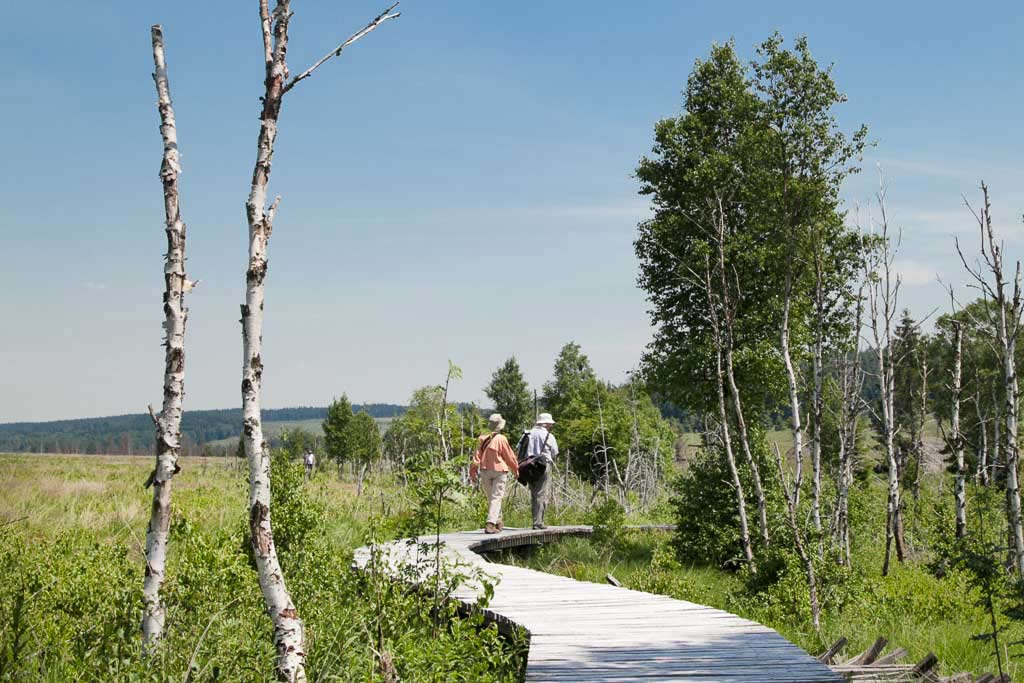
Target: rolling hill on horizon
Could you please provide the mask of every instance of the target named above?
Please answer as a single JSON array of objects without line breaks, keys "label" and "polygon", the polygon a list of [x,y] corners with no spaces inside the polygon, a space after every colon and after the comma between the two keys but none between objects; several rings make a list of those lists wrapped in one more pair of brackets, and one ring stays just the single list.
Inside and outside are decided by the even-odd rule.
[{"label": "rolling hill on horizon", "polygon": [[[149,454],[153,452],[154,437],[152,421],[147,413],[36,422],[0,423],[0,452],[31,453],[74,453],[124,455]],[[182,421],[182,454],[192,455],[223,453],[225,440],[237,439],[241,432],[242,408],[184,411]],[[268,436],[275,437],[281,431],[268,426],[276,423],[313,423],[326,417],[327,406],[304,406],[263,410],[263,420],[268,427]],[[395,404],[353,404],[354,411],[363,411],[375,418],[391,418],[403,413],[407,407]]]}]

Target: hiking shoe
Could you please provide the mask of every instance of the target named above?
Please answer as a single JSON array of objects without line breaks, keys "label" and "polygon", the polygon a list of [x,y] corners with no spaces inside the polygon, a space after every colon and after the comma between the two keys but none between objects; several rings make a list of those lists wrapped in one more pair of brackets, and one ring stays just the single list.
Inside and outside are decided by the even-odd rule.
[{"label": "hiking shoe", "polygon": [[503,524],[503,520],[499,520],[499,521],[496,526],[498,532],[499,532],[503,531],[504,526]]},{"label": "hiking shoe", "polygon": [[537,524],[533,524],[532,528],[536,530],[541,530],[546,529],[549,527],[545,524],[541,523]]},{"label": "hiking shoe", "polygon": [[487,522],[485,526],[484,532],[487,534],[493,534],[498,532],[498,528],[494,524]]}]

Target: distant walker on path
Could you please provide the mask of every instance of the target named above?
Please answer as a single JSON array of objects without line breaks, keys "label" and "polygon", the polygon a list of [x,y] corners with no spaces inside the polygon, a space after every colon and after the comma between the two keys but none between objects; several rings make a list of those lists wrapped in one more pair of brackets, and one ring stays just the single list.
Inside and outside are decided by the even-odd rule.
[{"label": "distant walker on path", "polygon": [[316,458],[312,450],[308,450],[304,456],[305,475],[306,479],[312,479],[313,474],[316,463]]},{"label": "distant walker on path", "polygon": [[470,480],[475,484],[479,478],[480,484],[489,501],[485,532],[489,534],[497,533],[503,529],[502,506],[509,471],[518,476],[518,464],[516,456],[507,439],[501,432],[507,422],[496,412],[489,417],[488,428],[492,433],[481,435],[470,465]]}]

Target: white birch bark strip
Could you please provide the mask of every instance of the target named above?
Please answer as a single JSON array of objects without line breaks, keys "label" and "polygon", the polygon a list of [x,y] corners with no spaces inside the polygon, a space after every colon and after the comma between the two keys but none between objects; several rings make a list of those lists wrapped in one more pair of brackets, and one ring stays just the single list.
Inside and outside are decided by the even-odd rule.
[{"label": "white birch bark strip", "polygon": [[964,461],[964,452],[963,441],[960,430],[961,379],[962,357],[962,326],[958,323],[954,323],[954,361],[951,391],[951,442],[956,470],[954,484],[956,527],[956,539],[962,539],[966,534],[966,496],[965,491],[966,469]]},{"label": "white birch bark strip", "polygon": [[[726,274],[725,249],[726,229],[725,210],[721,197],[716,197],[718,210],[715,223],[718,278],[722,293],[725,327],[725,369],[734,412],[736,417],[740,440],[743,451],[751,470],[758,510],[759,529],[765,548],[770,544],[770,539],[767,518],[767,509],[766,498],[758,465],[751,452],[749,436],[745,420],[741,397],[735,378],[734,363],[734,325],[736,313],[736,306],[730,293],[730,288]],[[737,302],[743,297],[737,280],[735,298]]]},{"label": "white birch bark strip", "polygon": [[287,588],[274,543],[271,524],[270,453],[263,434],[261,418],[262,360],[262,336],[264,301],[264,284],[267,271],[267,246],[273,225],[273,216],[277,201],[268,210],[266,203],[267,190],[281,101],[281,89],[286,76],[287,29],[290,13],[288,0],[278,0],[272,18],[266,0],[260,0],[260,12],[266,58],[265,88],[255,167],[246,207],[249,241],[246,281],[246,303],[240,308],[243,333],[243,366],[241,387],[243,404],[243,440],[249,467],[249,516],[250,538],[264,601],[273,625],[273,637],[277,657],[275,666],[278,679],[289,681],[306,681],[304,627]]},{"label": "white birch bark strip", "polygon": [[792,299],[792,261],[790,261],[786,285],[783,312],[780,328],[780,348],[785,367],[790,400],[793,428],[793,443],[795,463],[794,486],[794,504],[798,507],[802,480],[803,446],[798,384],[795,370],[790,351],[790,327],[789,323]]},{"label": "white birch bark strip", "polygon": [[184,306],[184,295],[192,286],[185,274],[185,246],[186,228],[180,217],[178,182],[180,168],[175,119],[170,96],[161,26],[155,25],[151,30],[158,108],[161,120],[160,128],[164,149],[160,173],[164,194],[167,246],[164,274],[165,290],[163,297],[165,340],[165,363],[162,410],[154,419],[156,431],[156,467],[150,478],[153,488],[153,500],[150,520],[146,535],[146,568],[143,591],[144,609],[141,627],[144,646],[150,652],[163,635],[166,611],[160,592],[165,577],[168,537],[171,512],[171,484],[174,474],[180,470],[177,464],[181,441],[180,429],[184,391],[184,341],[187,310]]},{"label": "white birch bark strip", "polygon": [[881,405],[882,439],[888,463],[888,484],[885,551],[882,572],[883,576],[887,576],[891,562],[891,553],[894,544],[898,561],[902,562],[905,557],[899,483],[899,464],[896,458],[894,443],[895,422],[894,417],[894,370],[891,352],[893,346],[892,321],[896,311],[900,281],[898,274],[893,282],[892,269],[894,255],[889,238],[885,204],[885,186],[880,180],[880,188],[877,195],[880,213],[880,251],[867,266],[866,276],[871,284],[869,288],[869,298],[872,334],[879,365],[879,377],[881,393]]},{"label": "white birch bark strip", "polygon": [[713,291],[710,258],[705,263],[705,281],[708,306],[708,314],[712,327],[716,363],[715,374],[722,445],[729,469],[736,500],[740,529],[740,537],[741,549],[751,573],[757,573],[750,536],[743,487],[732,446],[725,396],[725,374],[723,366],[723,340],[721,330],[721,326]]},{"label": "white birch bark strip", "polygon": [[[302,78],[289,82],[286,61],[289,21],[291,17],[290,0],[277,0],[273,12],[269,11],[268,0],[259,0],[259,4],[265,63],[265,90],[257,151],[250,192],[246,203],[249,243],[246,279],[246,302],[241,308],[243,339],[242,397],[243,401],[243,440],[249,465],[250,479],[249,513],[251,542],[264,601],[273,625],[277,675],[280,680],[299,682],[306,680],[304,627],[288,590],[273,540],[270,504],[270,452],[262,431],[261,411],[264,287],[268,264],[267,247],[273,228],[274,215],[280,197],[267,209],[267,190],[283,94]],[[347,45],[367,34],[387,19],[395,18],[388,9],[329,55],[336,56]],[[303,73],[304,78],[328,58]]]},{"label": "white birch bark strip", "polygon": [[[1019,481],[1019,450],[1018,446],[1019,414],[1019,392],[1015,355],[1017,338],[1020,332],[1024,307],[1021,286],[1021,264],[1017,261],[1013,284],[1012,298],[1008,298],[1007,291],[1008,282],[1004,268],[1002,244],[996,241],[992,224],[988,187],[982,181],[981,186],[983,201],[980,213],[974,213],[980,232],[980,251],[986,267],[993,279],[991,285],[980,267],[972,267],[964,256],[957,241],[956,248],[965,268],[996,306],[997,316],[987,313],[990,324],[994,325],[1003,368],[1005,410],[1002,448],[1005,454],[1008,530],[1014,567],[1019,576],[1024,576],[1024,530],[1022,526]],[[997,466],[1000,438],[997,431],[993,440],[993,466]],[[993,430],[999,429],[998,414],[993,422]],[[998,403],[994,400],[994,405],[998,412]]]}]

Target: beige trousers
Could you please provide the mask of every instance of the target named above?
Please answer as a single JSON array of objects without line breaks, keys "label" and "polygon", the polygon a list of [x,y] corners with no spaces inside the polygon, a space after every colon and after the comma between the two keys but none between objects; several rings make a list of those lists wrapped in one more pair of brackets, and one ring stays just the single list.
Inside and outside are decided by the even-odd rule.
[{"label": "beige trousers", "polygon": [[506,482],[508,473],[492,470],[482,470],[480,473],[480,479],[481,487],[488,499],[489,500],[487,522],[496,525],[502,520],[502,501],[506,491]]}]

